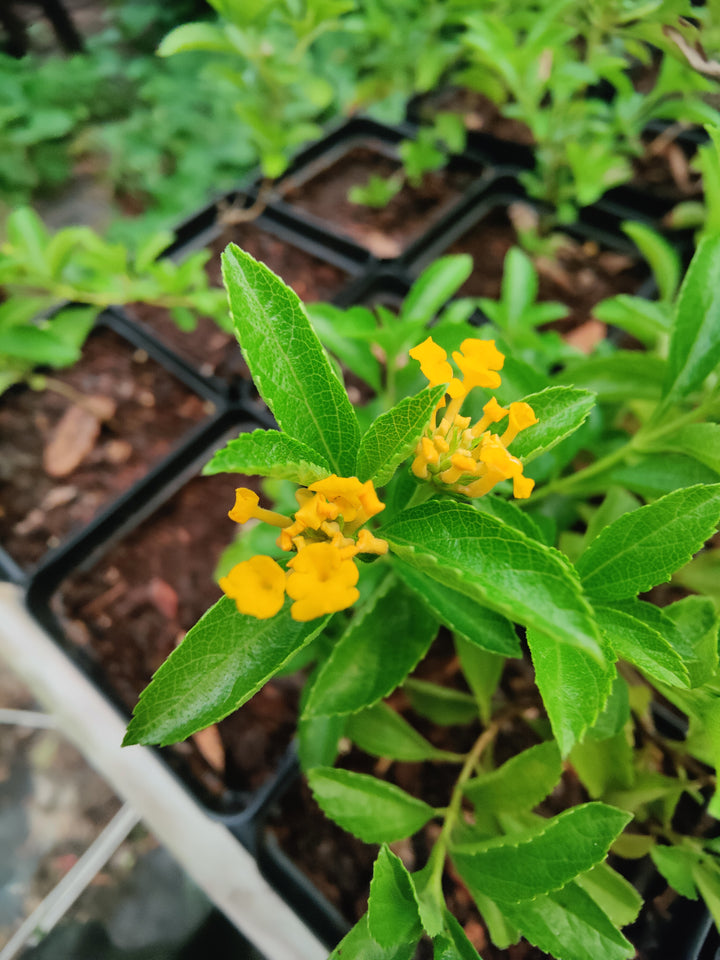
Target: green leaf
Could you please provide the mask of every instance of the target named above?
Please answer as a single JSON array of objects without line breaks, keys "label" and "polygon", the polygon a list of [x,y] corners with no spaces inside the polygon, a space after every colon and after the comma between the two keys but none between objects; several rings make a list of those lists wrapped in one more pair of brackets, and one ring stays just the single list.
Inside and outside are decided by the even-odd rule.
[{"label": "green leaf", "polygon": [[686,425],[674,435],[658,443],[657,449],[675,451],[686,454],[720,474],[720,424],[712,423],[696,423]]},{"label": "green leaf", "polygon": [[720,234],[701,239],[689,267],[678,296],[676,314],[670,344],[665,392],[668,401],[685,396],[700,386],[704,380],[720,361]]},{"label": "green leaf", "polygon": [[511,247],[506,254],[503,266],[503,275],[501,289],[501,298],[505,311],[505,324],[508,329],[517,328],[536,298],[538,290],[538,276],[530,258],[519,247]]},{"label": "green leaf", "polygon": [[693,878],[716,925],[720,928],[720,870],[715,862],[707,859],[693,868]]},{"label": "green leaf", "polygon": [[666,370],[666,362],[662,359],[647,353],[640,353],[636,351],[618,351],[609,356],[589,357],[578,362],[574,362],[558,375],[556,379],[590,391],[597,395],[598,402],[613,403],[625,403],[635,399],[658,400],[661,396]]},{"label": "green leaf", "polygon": [[578,886],[607,914],[613,924],[622,927],[634,921],[643,905],[643,899],[632,884],[605,862],[598,864],[589,871],[577,877],[574,882]]},{"label": "green leaf", "polygon": [[274,617],[263,620],[239,613],[233,600],[223,596],[196,624],[156,672],[148,687],[141,694],[123,744],[164,744],[181,740],[228,715],[248,700],[300,649],[312,640],[325,626],[326,618],[299,624],[291,618],[289,603]]},{"label": "green leaf", "polygon": [[577,806],[545,821],[540,829],[518,832],[477,844],[451,848],[451,857],[465,882],[499,904],[514,903],[550,893],[563,887],[579,874],[583,873],[604,859],[612,843],[632,818],[630,814],[602,803],[592,802]]},{"label": "green leaf", "polygon": [[414,889],[410,876],[399,857],[392,853],[387,846],[383,844],[374,865],[368,905],[368,928],[371,935],[380,945],[387,948],[406,943],[418,943],[422,930]]},{"label": "green leaf", "polygon": [[609,482],[624,486],[647,499],[655,499],[682,488],[703,484],[708,485],[717,483],[720,478],[717,473],[695,459],[681,454],[663,453],[637,457],[632,463],[614,468],[609,475],[605,475],[600,481],[603,489]]},{"label": "green leaf", "polygon": [[576,430],[583,424],[595,402],[595,396],[587,391],[567,386],[553,386],[524,398],[536,414],[538,423],[522,431],[511,444],[513,455],[527,463],[549,450]]},{"label": "green leaf", "polygon": [[512,623],[506,618],[485,607],[481,606],[469,597],[446,586],[397,557],[393,557],[393,568],[403,580],[443,624],[478,648],[503,656],[520,657],[521,653],[520,643]]},{"label": "green leaf", "polygon": [[605,663],[596,628],[571,567],[561,554],[534,541],[493,517],[478,512],[468,505],[447,501],[433,501],[405,511],[381,530],[395,555],[423,572],[512,620],[531,626],[553,639],[585,650],[600,663]]},{"label": "green leaf", "polygon": [[415,396],[404,398],[393,408],[377,418],[363,437],[357,455],[356,474],[361,481],[371,479],[376,488],[382,487],[391,479],[399,465],[412,454],[430,419],[432,412],[445,391],[445,385],[428,387]]},{"label": "green leaf", "polygon": [[[714,675],[718,667],[718,639],[719,615],[714,603],[709,597],[697,596],[688,596],[664,608],[662,613],[673,621],[685,641],[685,647],[682,651],[685,665],[688,670],[692,687],[697,687],[709,681]],[[687,655],[689,650],[694,651],[694,656]]]},{"label": "green leaf", "polygon": [[562,772],[562,764],[558,747],[552,740],[527,749],[509,760],[495,770],[472,779],[465,784],[464,793],[479,810],[486,811],[511,812],[530,810],[543,800],[559,782]]},{"label": "green leaf", "polygon": [[[379,363],[373,354],[369,343],[361,342],[351,336],[352,323],[356,321],[360,310],[363,318],[369,319],[371,332],[377,330],[377,324],[372,314],[363,307],[354,307],[344,311],[330,304],[319,303],[306,305],[310,320],[323,345],[343,363],[347,368],[366,382],[379,394],[382,388]],[[346,323],[350,330],[344,330]]]},{"label": "green leaf", "polygon": [[440,309],[457,291],[473,272],[473,258],[467,254],[439,257],[417,278],[403,303],[399,320],[404,323],[421,323],[425,325],[431,321]]},{"label": "green leaf", "polygon": [[453,915],[445,911],[445,931],[434,938],[434,947],[433,960],[483,960],[468,939],[461,925]]},{"label": "green leaf", "polygon": [[593,897],[580,887],[577,882],[571,882],[560,890],[533,900],[514,904],[502,904],[502,911],[505,917],[529,941],[558,960],[626,960],[636,955],[635,949],[619,931]]},{"label": "green leaf", "polygon": [[666,800],[670,802],[671,812],[685,788],[684,784],[675,777],[668,776],[652,771],[636,773],[632,785],[628,788],[616,787],[609,789],[605,795],[608,801],[629,812],[636,813],[648,804],[660,800]]},{"label": "green leaf", "polygon": [[587,735],[582,743],[576,744],[570,754],[569,759],[580,781],[593,799],[606,798],[613,791],[629,791],[635,784],[632,747],[625,731],[621,731],[613,736],[599,741]]},{"label": "green leaf", "polygon": [[0,354],[18,360],[26,361],[34,365],[44,364],[56,367],[68,366],[77,361],[80,354],[77,346],[64,342],[49,329],[28,325],[26,326],[12,326],[0,331]]},{"label": "green leaf", "polygon": [[457,654],[459,658],[464,676],[472,692],[479,707],[481,719],[487,724],[492,714],[492,699],[500,681],[505,663],[505,657],[484,650],[455,633],[454,641]]},{"label": "green leaf", "polygon": [[478,718],[478,707],[473,697],[459,690],[412,678],[405,682],[403,689],[415,712],[441,725],[466,724]]},{"label": "green leaf", "polygon": [[351,714],[372,705],[385,697],[403,681],[424,655],[437,632],[437,622],[417,603],[413,594],[405,587],[390,577],[375,595],[374,603],[367,604],[360,615],[356,615],[321,668],[307,702],[304,715]]},{"label": "green leaf", "polygon": [[515,502],[503,499],[500,495],[490,494],[472,501],[473,508],[483,513],[488,513],[524,533],[531,538],[544,542],[542,533],[536,521],[524,510],[518,506]]},{"label": "green leaf", "polygon": [[535,671],[535,679],[540,692],[556,739],[563,755],[567,755],[574,743],[580,741],[586,729],[593,726],[607,702],[615,676],[615,669],[612,664],[605,662],[601,664],[584,650],[551,635],[528,629],[527,638]]},{"label": "green leaf", "polygon": [[47,254],[47,248],[51,241],[50,235],[38,214],[29,207],[20,207],[10,212],[5,223],[5,232],[14,256],[20,255],[27,264],[32,264],[33,271],[46,273],[48,269]]},{"label": "green leaf", "polygon": [[621,732],[630,718],[630,703],[629,686],[622,676],[616,673],[610,694],[604,708],[591,728],[587,731],[587,739],[602,740],[612,737]]},{"label": "green leaf", "polygon": [[435,815],[434,809],[422,801],[411,796],[396,786],[371,776],[340,769],[319,767],[308,771],[307,778],[315,800],[326,814],[344,829],[368,843],[388,843],[411,836]]},{"label": "green leaf", "polygon": [[636,221],[629,221],[622,224],[623,231],[631,238],[651,267],[662,299],[668,301],[672,301],[677,291],[681,275],[681,265],[680,258],[675,248],[662,236],[654,230],[646,225]]},{"label": "green leaf", "polygon": [[593,514],[587,526],[585,538],[585,545],[589,544],[605,527],[616,520],[621,516],[634,510],[641,506],[641,502],[632,494],[620,487],[611,487],[607,492],[602,504]]},{"label": "green leaf", "polygon": [[707,486],[700,485],[676,491],[651,504],[624,515],[605,528],[583,553],[576,565],[586,591],[594,597],[609,600],[629,598],[669,579],[673,572],[684,566],[714,532],[720,517],[720,483]]},{"label": "green leaf", "polygon": [[689,674],[682,658],[660,632],[641,620],[633,616],[629,611],[615,607],[597,604],[595,610],[599,627],[617,656],[635,665],[652,679],[673,686],[689,686]]},{"label": "green leaf", "polygon": [[462,760],[464,756],[436,748],[418,732],[392,708],[384,703],[378,703],[346,719],[345,733],[360,749],[373,756],[411,762],[429,760]]},{"label": "green leaf", "polygon": [[366,913],[334,949],[328,960],[411,960],[416,950],[416,944],[397,944],[393,947],[387,949],[382,947],[371,935],[368,928],[368,917]]},{"label": "green leaf", "polygon": [[671,887],[684,897],[695,900],[699,896],[693,875],[693,868],[701,861],[701,853],[685,848],[657,844],[651,849],[650,854],[654,864]]},{"label": "green leaf", "polygon": [[167,57],[182,52],[200,50],[228,53],[237,55],[237,51],[226,35],[225,31],[220,26],[205,22],[184,23],[174,29],[163,38],[157,50],[158,56]]},{"label": "green leaf", "polygon": [[256,386],[283,431],[320,454],[336,474],[344,476],[353,475],[360,434],[357,418],[343,387],[335,375],[297,295],[280,281],[268,268],[231,243],[223,254],[223,273],[236,332]]},{"label": "green leaf", "polygon": [[79,306],[74,305],[57,311],[48,323],[48,327],[54,336],[69,346],[74,347],[78,354],[92,328],[99,310],[95,307]]},{"label": "green leaf", "polygon": [[442,889],[441,880],[434,872],[434,862],[436,858],[430,857],[422,869],[411,874],[411,878],[415,892],[421,921],[424,930],[429,936],[434,937],[442,932],[445,927],[444,917],[445,907],[445,900]]},{"label": "green leaf", "polygon": [[216,452],[203,469],[204,476],[227,472],[287,479],[306,486],[329,475],[331,471],[323,457],[302,442],[274,430],[262,430],[258,429],[228,441],[224,448]]},{"label": "green leaf", "polygon": [[345,733],[347,717],[336,716],[303,716],[299,718],[297,731],[298,737],[298,755],[303,772],[318,766],[331,766],[337,758],[340,739]]},{"label": "green leaf", "polygon": [[700,553],[685,567],[675,573],[672,582],[709,597],[720,610],[720,549],[706,549]]},{"label": "green leaf", "polygon": [[[671,309],[669,304],[646,300],[640,297],[624,294],[620,294],[601,302],[593,308],[593,316],[603,322],[626,331],[646,345],[651,347],[655,345],[660,336],[669,332],[671,321]],[[648,354],[643,354],[636,359],[646,358],[651,368],[657,359]],[[633,383],[633,392],[643,387],[640,383]],[[661,364],[664,373],[665,367],[664,360]],[[591,388],[590,384],[577,384]]]},{"label": "green leaf", "polygon": [[[705,612],[697,621],[692,615],[680,630],[671,613],[676,604],[661,609],[656,604],[636,599],[629,599],[612,604],[613,608],[625,612],[651,629],[659,633],[681,659],[688,673],[688,678],[695,677],[693,685],[698,686],[713,675],[708,671],[713,659],[712,653],[710,662],[703,662],[699,652],[708,641],[702,634],[695,632],[703,625],[711,631],[714,620],[714,611],[711,619],[705,620]],[[678,683],[667,685],[674,689],[678,689]],[[683,607],[675,614],[682,618]],[[714,638],[709,641],[714,642]]]}]

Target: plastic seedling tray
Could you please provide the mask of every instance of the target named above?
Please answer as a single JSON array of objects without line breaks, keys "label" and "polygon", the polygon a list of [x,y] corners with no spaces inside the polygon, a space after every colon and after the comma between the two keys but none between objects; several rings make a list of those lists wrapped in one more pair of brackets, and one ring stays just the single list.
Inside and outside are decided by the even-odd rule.
[{"label": "plastic seedling tray", "polygon": [[[182,443],[192,443],[222,406],[224,400],[210,384],[185,367],[158,342],[127,325],[119,313],[109,309],[101,314],[86,344],[82,362],[69,370],[52,374],[58,385],[39,393],[16,387],[0,402],[0,416],[8,418],[3,431],[8,444],[5,485],[7,502],[3,523],[0,563],[8,578],[21,583],[45,558],[91,521],[110,512],[135,483],[152,474]],[[84,412],[80,405],[89,397],[102,403],[110,426],[103,429],[100,420],[86,417],[80,425],[70,417]],[[59,444],[65,435],[75,443],[81,429],[91,429],[86,448],[79,449],[75,463],[68,463]]]},{"label": "plastic seedling tray", "polygon": [[351,187],[363,184],[362,177],[371,172],[380,177],[394,176],[401,168],[396,148],[404,139],[413,137],[416,131],[412,125],[390,127],[365,118],[357,118],[330,133],[326,138],[300,154],[288,172],[278,181],[269,207],[296,222],[332,238],[332,244],[349,243],[360,253],[379,261],[393,262],[424,234],[430,224],[447,215],[470,193],[475,195],[493,174],[485,156],[469,152],[451,158],[441,173],[429,174],[418,189],[407,185],[381,210],[350,203],[347,196]]}]

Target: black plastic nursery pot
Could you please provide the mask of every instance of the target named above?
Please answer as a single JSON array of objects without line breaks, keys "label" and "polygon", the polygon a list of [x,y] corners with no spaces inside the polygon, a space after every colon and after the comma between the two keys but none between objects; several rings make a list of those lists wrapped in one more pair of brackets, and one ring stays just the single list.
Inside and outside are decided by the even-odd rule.
[{"label": "black plastic nursery pot", "polygon": [[[654,225],[652,205],[631,207],[608,201],[581,210],[578,221],[560,230],[564,241],[553,256],[543,255],[535,260],[539,281],[538,300],[561,302],[568,308],[567,317],[552,324],[570,342],[587,352],[608,334],[605,325],[593,318],[593,309],[602,300],[620,293],[654,298],[657,288],[647,265],[641,258],[635,246],[621,228],[624,222],[632,220]],[[542,212],[528,197],[513,173],[500,173],[477,199],[470,200],[459,210],[452,222],[428,231],[422,241],[415,246],[410,257],[403,257],[400,266],[410,282],[440,256],[451,254],[471,254],[474,264],[473,272],[458,292],[458,296],[500,298],[505,256],[512,246],[518,245],[518,225],[533,221]]]},{"label": "black plastic nursery pot", "polygon": [[347,195],[353,187],[366,185],[369,177],[389,178],[398,175],[402,168],[398,152],[399,143],[415,136],[416,129],[411,123],[392,127],[361,117],[350,120],[299,154],[290,168],[275,184],[268,207],[294,222],[325,235],[325,243],[349,245],[361,256],[388,264],[406,254],[431,226],[452,219],[457,208],[468,197],[481,193],[494,174],[493,164],[487,156],[469,151],[451,158],[443,170],[427,173],[417,187],[405,181],[397,194],[381,209],[351,202]]}]

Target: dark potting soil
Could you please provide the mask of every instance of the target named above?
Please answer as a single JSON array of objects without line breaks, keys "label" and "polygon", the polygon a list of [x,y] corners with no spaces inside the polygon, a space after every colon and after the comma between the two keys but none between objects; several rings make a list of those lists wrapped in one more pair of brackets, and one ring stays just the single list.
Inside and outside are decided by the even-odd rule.
[{"label": "dark potting soil", "polygon": [[212,412],[212,408],[154,361],[108,329],[100,327],[87,339],[80,362],[70,369],[50,374],[60,390],[67,388],[98,406],[98,417],[55,389],[33,391],[20,384],[6,393],[0,404],[0,542],[20,565],[29,567],[74,531],[88,523],[97,512],[144,475],[148,468],[168,454],[187,430]]},{"label": "dark potting soil", "polygon": [[[344,271],[269,233],[255,222],[228,226],[222,235],[213,242],[206,270],[213,285],[222,287],[221,255],[228,243],[233,242],[265,264],[296,292],[303,302],[327,301],[332,299],[348,281],[348,275]],[[135,304],[129,311],[133,317],[149,327],[177,353],[207,376],[215,375],[227,379],[239,377],[249,378],[249,373],[233,334],[222,330],[211,318],[199,316],[195,330],[186,332],[179,329],[166,309],[144,304]]]},{"label": "dark potting soil", "polygon": [[[559,250],[555,258],[543,257],[534,258],[539,275],[539,300],[563,302],[569,309],[568,317],[552,325],[562,332],[567,332],[591,320],[593,308],[603,299],[621,293],[635,293],[648,275],[648,270],[627,254],[601,248],[593,241],[580,242],[569,238],[568,243]],[[496,299],[500,296],[504,259],[509,249],[518,243],[517,236],[506,209],[498,207],[491,210],[443,253],[468,253],[473,257],[474,267],[473,272],[461,289],[461,295]]]},{"label": "dark potting soil", "polygon": [[[253,486],[253,479],[223,474],[192,479],[150,518],[112,547],[89,571],[78,570],[65,580],[51,602],[70,639],[97,662],[115,696],[130,710],[156,670],[195,623],[222,595],[212,576],[219,557],[240,529],[226,516],[234,501],[234,490],[237,485]],[[274,772],[295,731],[299,679],[291,677],[271,681],[240,710],[219,724],[171,749],[183,759],[190,775],[207,793],[218,796],[227,790],[240,792],[255,789]]]},{"label": "dark potting soil", "polygon": [[702,186],[702,179],[698,171],[692,169],[691,162],[695,152],[695,145],[679,142],[676,137],[681,128],[677,125],[668,127],[667,131],[657,134],[648,134],[643,137],[644,151],[642,155],[633,159],[634,176],[632,182],[634,187],[674,203],[678,203],[691,199],[701,199],[703,191]]},{"label": "dark potting soil", "polygon": [[378,209],[349,202],[348,193],[353,186],[366,186],[370,176],[391,177],[401,169],[401,164],[380,145],[375,147],[371,144],[367,146],[354,146],[321,170],[314,165],[287,180],[281,192],[287,202],[350,238],[380,258],[393,258],[398,256],[456,202],[474,181],[478,173],[459,160],[451,160],[444,169],[426,174],[418,188],[406,183],[384,208]]}]

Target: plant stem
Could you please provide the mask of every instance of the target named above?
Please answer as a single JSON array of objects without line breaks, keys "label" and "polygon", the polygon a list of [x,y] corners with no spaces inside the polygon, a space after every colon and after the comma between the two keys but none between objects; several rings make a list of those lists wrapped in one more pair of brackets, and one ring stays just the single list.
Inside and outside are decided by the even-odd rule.
[{"label": "plant stem", "polygon": [[702,417],[718,403],[717,391],[715,389],[709,397],[694,409],[678,416],[651,430],[649,424],[643,427],[621,447],[591,464],[587,467],[571,475],[552,481],[531,497],[531,502],[536,502],[552,494],[566,491],[582,484],[590,478],[603,473],[633,453],[642,452],[650,452],[655,442]]},{"label": "plant stem", "polygon": [[97,417],[97,409],[89,398],[70,385],[55,378],[44,375],[38,375],[34,374],[25,379],[28,385],[31,389],[38,391],[47,390],[56,393],[73,404],[81,407]]},{"label": "plant stem", "polygon": [[275,180],[265,177],[260,185],[256,198],[248,208],[239,208],[235,206],[235,200],[232,205],[227,205],[223,208],[218,207],[218,222],[226,226],[234,225],[251,222],[258,218],[264,211],[271,196]]},{"label": "plant stem", "polygon": [[463,790],[464,786],[473,773],[476,766],[485,749],[493,742],[499,731],[499,725],[496,721],[490,723],[476,741],[466,758],[453,790],[450,802],[446,810],[444,823],[435,845],[431,856],[433,861],[431,884],[438,891],[441,880],[444,863],[451,835],[461,813]]},{"label": "plant stem", "polygon": [[408,509],[423,503],[432,497],[436,492],[435,488],[431,484],[420,482],[417,485],[413,494],[404,509]]}]

